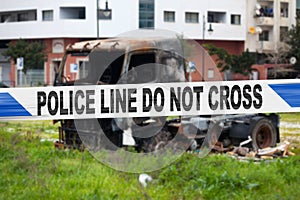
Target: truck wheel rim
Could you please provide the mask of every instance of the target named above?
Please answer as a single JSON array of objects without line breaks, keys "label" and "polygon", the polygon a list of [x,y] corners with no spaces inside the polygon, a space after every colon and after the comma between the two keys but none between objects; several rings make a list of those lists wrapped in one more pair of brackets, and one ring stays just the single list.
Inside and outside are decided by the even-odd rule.
[{"label": "truck wheel rim", "polygon": [[256,138],[256,142],[259,148],[265,148],[270,146],[272,139],[272,134],[270,128],[267,126],[261,126],[258,131],[257,134]]}]

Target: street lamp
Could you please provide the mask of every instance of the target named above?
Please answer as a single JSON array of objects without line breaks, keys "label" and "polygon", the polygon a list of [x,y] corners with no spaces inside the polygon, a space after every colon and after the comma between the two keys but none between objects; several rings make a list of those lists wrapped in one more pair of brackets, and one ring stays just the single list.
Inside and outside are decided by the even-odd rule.
[{"label": "street lamp", "polygon": [[111,19],[111,14],[112,10],[108,8],[108,1],[106,0],[105,5],[105,9],[100,9],[99,4],[99,0],[95,0],[97,1],[96,8],[97,6],[96,10],[96,14],[97,26],[97,39],[99,39],[99,19]]},{"label": "street lamp", "polygon": [[208,33],[211,34],[213,34],[211,33],[215,30],[212,29],[212,24],[209,24],[209,26]]},{"label": "street lamp", "polygon": [[106,18],[107,17],[111,14],[111,9],[108,8],[108,1],[106,0],[105,5],[105,9],[103,10],[103,14]]},{"label": "street lamp", "polygon": [[[205,50],[202,44],[202,82],[204,82],[205,74],[204,75],[205,71],[204,72],[205,65],[204,67],[205,63]],[[205,38],[206,26],[205,15],[203,15],[203,28],[202,33],[203,39],[203,43],[204,45]],[[209,24],[209,29],[207,30],[209,34],[213,34],[211,33],[215,30],[212,29],[212,24]]]}]

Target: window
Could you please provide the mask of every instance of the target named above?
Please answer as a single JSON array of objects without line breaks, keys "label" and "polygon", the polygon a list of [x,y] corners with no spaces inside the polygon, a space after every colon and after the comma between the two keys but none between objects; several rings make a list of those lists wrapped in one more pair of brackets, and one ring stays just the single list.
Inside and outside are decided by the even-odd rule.
[{"label": "window", "polygon": [[1,22],[0,20],[1,23],[9,22],[11,17],[11,15],[9,14],[4,14],[2,15],[1,16],[1,20],[0,18]]},{"label": "window", "polygon": [[226,12],[217,12],[209,11],[208,14],[208,22],[211,23],[226,23]]},{"label": "window", "polygon": [[214,69],[208,69],[208,75],[207,73],[208,78],[212,79],[213,77],[214,79]]},{"label": "window", "polygon": [[37,10],[20,10],[20,11],[2,12],[0,12],[0,21],[1,23],[12,22],[17,22],[32,21],[36,21],[37,19]]},{"label": "window", "polygon": [[288,36],[288,27],[280,27],[280,41],[284,42]]},{"label": "window", "polygon": [[80,60],[79,63],[79,79],[82,79],[87,78],[88,74],[88,61],[86,61]]},{"label": "window", "polygon": [[264,29],[260,35],[259,33],[259,41],[269,41],[269,31],[265,30]]},{"label": "window", "polygon": [[149,28],[153,29],[154,27],[154,0],[139,0],[139,28]]},{"label": "window", "polygon": [[[99,80],[100,82],[108,84],[116,84],[119,80],[120,82],[120,76],[124,60],[124,54],[120,56],[120,54],[122,52],[114,51],[110,51],[112,52],[107,52],[107,54],[114,54],[114,56],[119,56],[119,57],[112,62],[104,71]],[[93,68],[88,65],[88,69],[90,73],[89,76],[93,76],[98,77],[100,72],[99,69],[95,68]],[[105,56],[107,55],[103,54],[105,55],[101,55],[104,53],[100,52],[101,56]],[[92,60],[91,62],[93,62]]]},{"label": "window", "polygon": [[45,21],[53,21],[53,10],[46,10],[42,11],[42,20]]},{"label": "window", "polygon": [[199,23],[199,13],[193,12],[186,12],[185,15],[185,22],[188,23]]},{"label": "window", "polygon": [[156,57],[154,52],[150,52],[146,53],[138,53],[131,55],[129,65],[129,69],[128,73],[132,76],[133,75],[135,76],[132,80],[138,81],[139,83],[141,82],[145,83],[150,82],[157,79],[155,67],[154,68],[149,66],[147,67],[138,68],[140,67],[138,66],[142,66],[146,64],[151,64],[155,63],[155,57]]},{"label": "window", "polygon": [[236,25],[240,25],[241,23],[241,15],[231,15],[231,24]]},{"label": "window", "polygon": [[164,11],[164,21],[167,22],[175,22],[175,12],[173,11]]},{"label": "window", "polygon": [[60,7],[60,19],[86,19],[86,11],[85,7]]},{"label": "window", "polygon": [[289,4],[287,3],[281,3],[280,8],[281,6],[280,10],[281,14],[281,17],[287,18],[288,16],[288,11],[289,13],[288,8]]},{"label": "window", "polygon": [[19,13],[17,16],[17,21],[28,21],[28,13]]}]

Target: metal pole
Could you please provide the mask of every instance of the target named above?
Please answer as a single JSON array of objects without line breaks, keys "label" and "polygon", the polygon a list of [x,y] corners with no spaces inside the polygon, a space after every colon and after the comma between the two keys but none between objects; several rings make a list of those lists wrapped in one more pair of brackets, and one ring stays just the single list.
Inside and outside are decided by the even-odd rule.
[{"label": "metal pole", "polygon": [[23,86],[23,75],[22,70],[19,70],[20,82],[19,86]]},{"label": "metal pole", "polygon": [[96,29],[97,33],[97,39],[99,39],[99,0],[96,0],[96,23],[97,27],[96,25],[97,31]]},{"label": "metal pole", "polygon": [[206,26],[205,20],[205,16],[203,13],[203,31],[202,36],[203,36],[202,51],[202,82],[204,82],[205,78],[205,73],[204,75],[205,71],[204,69],[205,61],[205,51],[203,46],[205,39],[205,24]]}]

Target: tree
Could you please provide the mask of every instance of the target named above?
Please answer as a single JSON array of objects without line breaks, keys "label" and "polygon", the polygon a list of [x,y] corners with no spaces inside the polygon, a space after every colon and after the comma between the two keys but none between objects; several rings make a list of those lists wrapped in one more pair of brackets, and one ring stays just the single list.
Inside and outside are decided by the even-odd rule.
[{"label": "tree", "polygon": [[288,32],[287,44],[290,46],[289,57],[296,57],[297,61],[295,65],[295,68],[300,69],[300,12],[299,9],[296,13],[296,25],[292,25],[292,27]]},{"label": "tree", "polygon": [[274,64],[274,66],[269,72],[271,77],[276,79],[276,78],[289,75],[288,74],[288,72],[292,72],[292,70],[285,67],[289,62],[289,58],[290,46],[286,43],[286,39],[285,35],[282,35],[283,40],[281,42],[277,42],[277,45],[273,52],[267,53],[265,53],[266,58],[264,59],[269,63]]},{"label": "tree", "polygon": [[274,49],[274,51],[267,53],[265,53],[266,59],[269,62],[267,63],[278,64],[286,64],[290,61],[288,61],[288,56],[290,52],[290,46],[284,42],[278,42],[277,46],[278,47]]},{"label": "tree", "polygon": [[249,53],[248,49],[245,51],[240,55],[229,54],[225,49],[216,47],[216,46],[209,44],[204,45],[204,46],[207,50],[208,48],[208,53],[211,55],[216,55],[217,57],[217,67],[221,69],[221,72],[229,71],[234,73],[238,73],[244,75],[248,75],[250,74],[252,70],[251,66],[255,63],[255,60],[253,56]]},{"label": "tree", "polygon": [[8,47],[3,53],[4,56],[9,57],[16,63],[17,58],[22,57],[24,58],[24,66],[22,71],[26,74],[27,70],[32,69],[41,69],[44,67],[44,63],[47,57],[47,55],[45,51],[46,47],[43,43],[35,41],[33,42],[28,42],[22,39],[20,39],[15,42],[9,42]]}]

